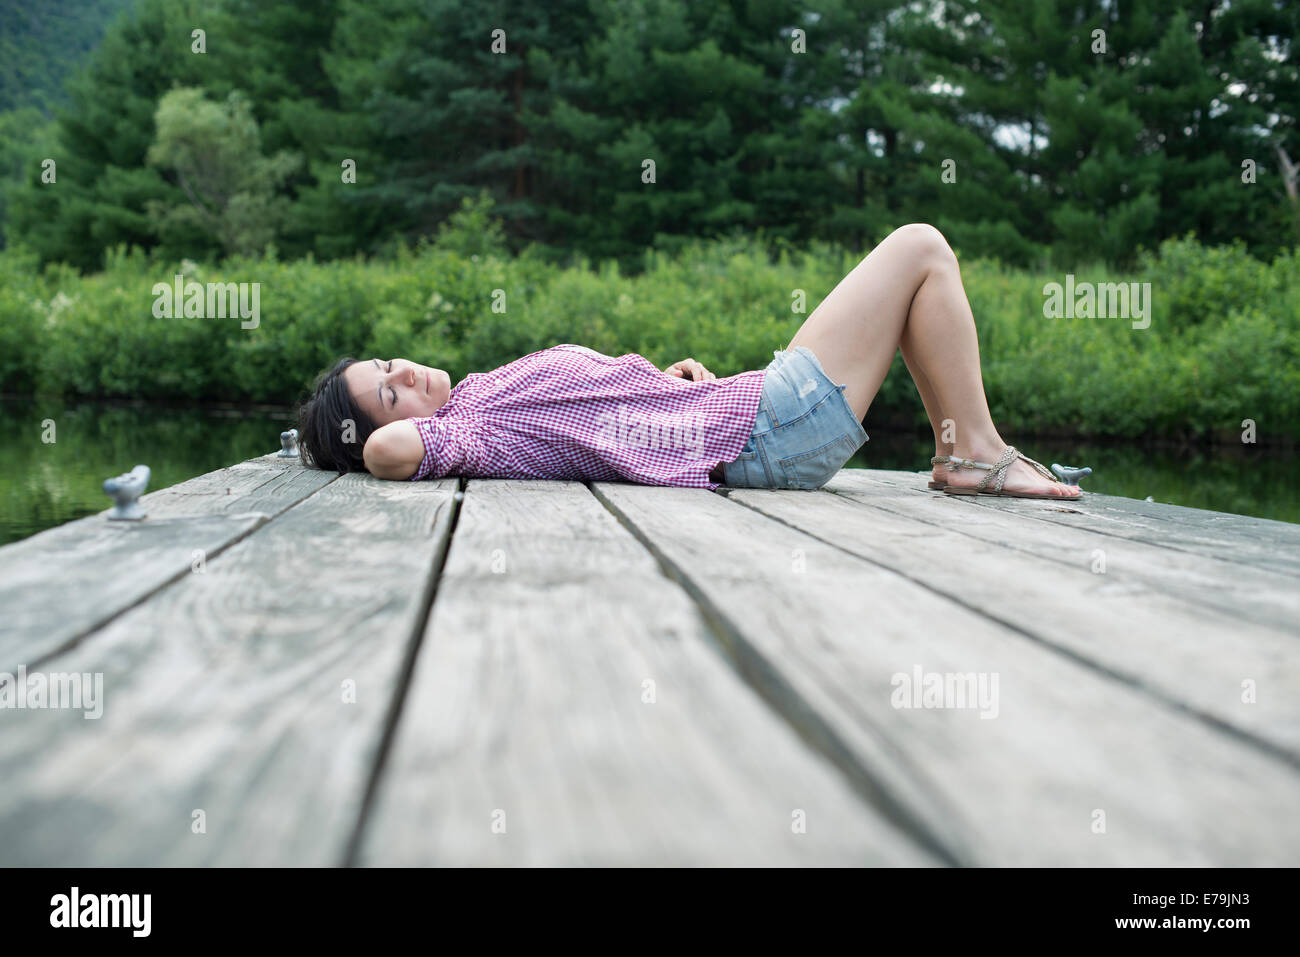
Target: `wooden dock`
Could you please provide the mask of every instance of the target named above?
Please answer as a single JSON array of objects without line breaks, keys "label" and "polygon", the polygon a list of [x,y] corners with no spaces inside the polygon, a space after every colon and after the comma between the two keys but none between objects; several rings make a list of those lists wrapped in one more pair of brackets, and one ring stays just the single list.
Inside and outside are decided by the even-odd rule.
[{"label": "wooden dock", "polygon": [[132,524],[93,515],[0,549],[0,673],[102,676],[101,712],[33,706],[0,709],[0,865],[1295,865],[1300,847],[1300,526],[1088,493],[1079,503],[953,498],[925,489],[925,474],[845,469],[824,491],[694,490],[597,483],[454,480],[400,483],[316,471],[267,455],[144,496],[149,518]]}]

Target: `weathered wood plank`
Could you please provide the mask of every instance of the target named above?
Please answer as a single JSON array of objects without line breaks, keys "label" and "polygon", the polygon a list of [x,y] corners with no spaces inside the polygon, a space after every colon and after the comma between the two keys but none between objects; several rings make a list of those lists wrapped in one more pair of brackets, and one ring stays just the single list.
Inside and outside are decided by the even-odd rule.
[{"label": "weathered wood plank", "polygon": [[[456,481],[397,483],[354,474],[340,478],[206,563],[206,572],[186,575],[45,666],[51,671],[102,672],[105,702],[102,718],[88,721],[74,711],[10,711],[0,741],[0,865],[320,865],[341,863],[357,821],[413,641],[423,624],[431,583],[451,526]],[[206,834],[191,833],[193,813],[205,814]]]},{"label": "weathered wood plank", "polygon": [[[945,596],[715,494],[600,483],[595,489],[680,573],[732,635],[731,650],[747,669],[780,673],[791,706],[833,727],[853,759],[922,814],[964,863],[1001,865],[1278,865],[1293,860],[1300,843],[1300,824],[1291,811],[1300,797],[1300,776],[1286,763],[1141,692],[1015,633]],[[925,683],[930,675],[999,677],[995,708],[907,708],[901,694],[918,669]],[[931,528],[917,524],[918,548],[933,536]]]},{"label": "weathered wood plank", "polygon": [[1029,519],[1045,514],[1063,514],[1056,509],[1075,509],[1079,502],[1055,503],[1025,500],[988,510],[973,504],[971,497],[953,497],[930,491],[912,491],[858,470],[842,470],[825,488],[869,506],[953,530],[980,540],[1006,546],[1049,562],[1088,570],[1090,574],[1100,558],[1105,562],[1105,580],[1118,587],[1160,591],[1192,607],[1210,609],[1242,621],[1296,635],[1295,621],[1300,617],[1300,579],[1282,571],[1228,561],[1202,545],[1202,552],[1162,547],[1115,531],[1118,523],[1108,518],[1100,530],[1081,515],[1064,514],[1084,522],[1073,526]]},{"label": "weathered wood plank", "polygon": [[[654,559],[580,483],[470,481],[394,742],[366,822],[358,862],[389,865],[657,865],[917,864],[933,860],[854,792],[841,773],[802,744],[792,729],[759,700],[715,650],[715,640],[690,598],[662,573]],[[807,833],[794,831],[801,814]]]},{"label": "weathered wood plank", "polygon": [[[1120,573],[1094,574],[1085,562],[1086,551],[1074,565],[1043,561],[1008,544],[974,537],[964,529],[931,524],[874,506],[870,492],[792,497],[767,491],[738,489],[727,497],[928,587],[1042,642],[1105,670],[1284,752],[1300,768],[1300,694],[1300,656],[1293,631],[1255,625],[1235,615],[1211,612],[1129,580]],[[1243,703],[1242,681],[1253,682],[1257,702]],[[1122,553],[1129,542],[1107,544],[1108,553]],[[1016,529],[1003,533],[1014,540]]]},{"label": "weathered wood plank", "polygon": [[274,455],[266,455],[221,468],[147,495],[151,518],[171,518],[201,514],[263,512],[269,518],[284,510],[286,498],[292,503],[301,500],[300,490],[313,492],[339,477],[335,472],[303,467],[296,459],[281,459]]},{"label": "weathered wood plank", "polygon": [[265,457],[229,467],[141,496],[149,516],[140,522],[109,522],[104,512],[50,529],[0,550],[0,669],[11,673],[20,665],[32,666],[69,645],[170,582],[188,573],[196,561],[208,561],[224,548],[334,480],[336,473],[304,468],[295,462]]},{"label": "weathered wood plank", "polygon": [[[1300,574],[1300,525],[1246,516],[1145,501],[1097,493],[1086,493],[1080,500],[1057,503],[986,496],[961,498],[965,504],[1028,516],[1036,520],[1071,527],[1080,527],[1169,549],[1214,556],[1223,561],[1244,564],[1290,575]],[[839,477],[857,475],[875,482],[922,491],[929,496],[941,495],[925,488],[930,473],[905,473],[865,469],[842,470]]]}]

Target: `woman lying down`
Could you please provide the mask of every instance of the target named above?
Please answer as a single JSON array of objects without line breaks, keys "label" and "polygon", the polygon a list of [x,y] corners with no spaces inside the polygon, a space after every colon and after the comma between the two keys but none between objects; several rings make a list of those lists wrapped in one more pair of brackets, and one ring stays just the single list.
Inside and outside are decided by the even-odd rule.
[{"label": "woman lying down", "polygon": [[931,487],[946,494],[1078,499],[1082,492],[1004,442],[993,424],[983,388],[975,326],[954,253],[936,228],[916,223],[893,231],[843,279],[766,367],[719,379],[691,358],[661,370],[636,353],[610,357],[579,345],[562,344],[530,354],[489,372],[469,374],[453,387],[446,372],[399,358],[342,359],[318,378],[313,395],[299,409],[300,448],[304,464],[341,472],[364,470],[383,479],[414,480],[452,476],[487,478],[605,480],[714,489],[719,486],[816,489],[828,482],[868,438],[861,423],[899,349],[920,395],[936,439]]}]

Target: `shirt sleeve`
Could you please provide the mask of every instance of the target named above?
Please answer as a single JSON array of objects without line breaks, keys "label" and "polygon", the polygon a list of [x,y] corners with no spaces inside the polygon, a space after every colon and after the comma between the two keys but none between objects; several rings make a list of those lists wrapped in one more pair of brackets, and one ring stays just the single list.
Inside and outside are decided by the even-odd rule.
[{"label": "shirt sleeve", "polygon": [[676,384],[692,384],[693,380],[688,377],[674,376],[659,368],[647,358],[637,353],[625,353],[616,357],[603,354],[585,346],[567,343],[552,347],[551,352],[562,351],[576,353],[599,361],[602,365],[627,368],[635,367],[650,375],[655,380],[665,379]]},{"label": "shirt sleeve", "polygon": [[474,476],[482,473],[489,468],[492,461],[492,452],[481,429],[474,422],[433,416],[412,418],[423,444],[424,456],[410,480],[415,481],[427,478],[440,478],[452,475]]}]

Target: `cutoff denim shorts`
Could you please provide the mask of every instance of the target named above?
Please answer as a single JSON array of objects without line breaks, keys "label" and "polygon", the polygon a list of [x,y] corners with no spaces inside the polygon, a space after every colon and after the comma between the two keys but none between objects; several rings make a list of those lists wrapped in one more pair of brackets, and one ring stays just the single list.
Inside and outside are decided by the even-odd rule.
[{"label": "cutoff denim shorts", "polygon": [[804,346],[790,351],[778,350],[767,367],[754,427],[738,458],[722,467],[726,487],[816,489],[828,482],[869,438],[843,394],[846,385],[834,383],[826,374],[815,354]]}]

